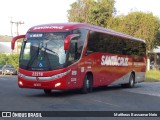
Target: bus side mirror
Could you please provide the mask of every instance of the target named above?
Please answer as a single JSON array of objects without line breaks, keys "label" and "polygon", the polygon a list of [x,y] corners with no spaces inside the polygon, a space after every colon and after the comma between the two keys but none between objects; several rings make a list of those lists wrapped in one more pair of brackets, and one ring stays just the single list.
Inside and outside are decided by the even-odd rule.
[{"label": "bus side mirror", "polygon": [[13,37],[12,41],[11,42],[11,48],[13,51],[15,47],[15,43],[18,39],[25,38],[26,35],[18,35],[20,36]]},{"label": "bus side mirror", "polygon": [[68,50],[72,39],[76,37],[79,37],[81,35],[77,34],[72,34],[70,35],[69,35],[65,38],[64,43],[64,50]]}]

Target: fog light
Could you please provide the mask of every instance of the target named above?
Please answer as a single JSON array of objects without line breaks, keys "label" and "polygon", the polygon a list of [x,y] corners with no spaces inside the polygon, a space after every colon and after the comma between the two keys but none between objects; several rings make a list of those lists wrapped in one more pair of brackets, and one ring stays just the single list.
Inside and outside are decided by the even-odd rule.
[{"label": "fog light", "polygon": [[60,86],[62,84],[60,83],[56,83],[55,86],[56,87]]},{"label": "fog light", "polygon": [[19,83],[22,87],[23,85],[22,81],[19,81]]}]

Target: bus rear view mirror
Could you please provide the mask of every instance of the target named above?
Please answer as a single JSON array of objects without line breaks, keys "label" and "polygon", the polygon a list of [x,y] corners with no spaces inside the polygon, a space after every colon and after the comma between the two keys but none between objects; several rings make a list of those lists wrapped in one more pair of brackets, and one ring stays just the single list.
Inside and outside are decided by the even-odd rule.
[{"label": "bus rear view mirror", "polygon": [[12,41],[11,42],[11,48],[13,51],[15,47],[15,43],[18,39],[25,38],[25,35],[18,35],[20,36],[13,37]]},{"label": "bus rear view mirror", "polygon": [[80,36],[79,34],[73,34],[69,35],[65,38],[64,43],[64,50],[68,50],[72,39],[73,39]]}]

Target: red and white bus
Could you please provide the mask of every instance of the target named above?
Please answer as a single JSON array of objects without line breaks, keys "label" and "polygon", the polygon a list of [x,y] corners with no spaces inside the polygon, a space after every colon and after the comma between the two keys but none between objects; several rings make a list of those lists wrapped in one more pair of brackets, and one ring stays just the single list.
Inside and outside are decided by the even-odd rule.
[{"label": "red and white bus", "polygon": [[113,85],[119,84],[126,87],[133,87],[135,83],[144,81],[146,69],[146,46],[145,41],[134,37],[107,29],[92,25],[80,23],[68,23],[64,24],[47,24],[43,25],[35,26],[29,29],[27,33],[24,35],[17,36],[13,38],[11,46],[13,50],[16,40],[23,38],[22,48],[21,49],[19,61],[19,65],[18,84],[20,88],[26,88],[43,89],[46,94],[51,93],[51,90],[60,90],[81,89],[82,93],[87,93],[92,91],[93,87]]}]

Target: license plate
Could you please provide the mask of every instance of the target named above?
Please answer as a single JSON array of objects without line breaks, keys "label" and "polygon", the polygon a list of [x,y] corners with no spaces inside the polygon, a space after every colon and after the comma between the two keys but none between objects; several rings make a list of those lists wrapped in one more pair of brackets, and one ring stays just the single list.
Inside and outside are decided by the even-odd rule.
[{"label": "license plate", "polygon": [[41,85],[41,83],[34,83],[33,86],[38,87],[42,86]]}]

